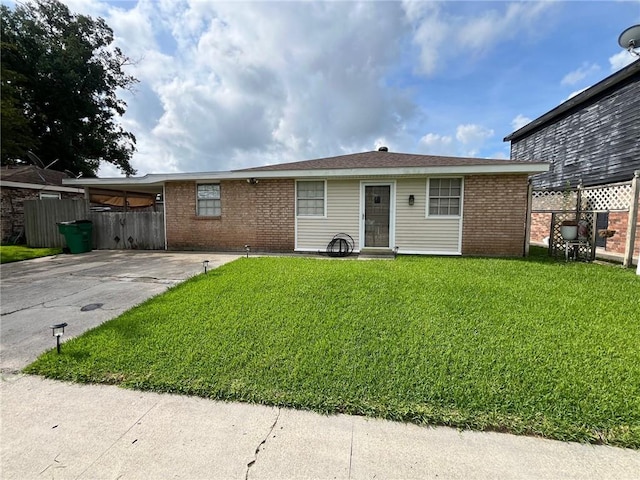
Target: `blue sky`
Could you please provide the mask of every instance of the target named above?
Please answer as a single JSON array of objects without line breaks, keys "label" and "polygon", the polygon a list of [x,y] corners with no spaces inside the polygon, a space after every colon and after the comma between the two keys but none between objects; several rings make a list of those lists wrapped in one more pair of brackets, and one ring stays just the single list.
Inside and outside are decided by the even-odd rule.
[{"label": "blue sky", "polygon": [[[138,62],[128,70],[141,81],[134,94],[122,93],[129,106],[121,122],[138,137],[138,149],[132,163],[138,174],[224,170],[367,151],[385,145],[397,152],[508,158],[510,146],[502,140],[506,135],[634,60],[616,44],[622,30],[640,22],[640,1],[576,2],[269,2],[215,2],[204,0],[144,0],[136,1],[66,0],[73,12],[103,17],[114,31],[117,46]],[[120,176],[117,170],[107,165],[100,168],[100,176]]]}]

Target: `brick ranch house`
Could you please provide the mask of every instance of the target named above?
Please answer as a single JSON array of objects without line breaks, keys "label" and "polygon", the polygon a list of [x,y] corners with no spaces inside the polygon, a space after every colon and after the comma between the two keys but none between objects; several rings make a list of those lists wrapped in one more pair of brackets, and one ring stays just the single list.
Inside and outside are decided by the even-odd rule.
[{"label": "brick ranch house", "polygon": [[524,255],[528,190],[528,176],[548,169],[547,163],[392,153],[383,148],[377,151],[224,172],[202,173],[153,174],[138,178],[87,179],[67,180],[64,184],[94,189],[147,193],[163,193],[165,218],[166,250],[242,251],[248,243],[252,251],[275,252],[323,252],[336,233],[346,233],[354,239],[354,251],[387,251],[397,247],[400,254],[519,256]]},{"label": "brick ranch house", "polygon": [[63,172],[38,167],[31,165],[24,165],[20,166],[3,166],[0,170],[1,210],[1,227],[0,236],[3,243],[15,239],[24,242],[25,223],[24,214],[24,201],[29,200],[51,200],[84,198],[84,189],[65,186],[61,183],[69,176]]}]

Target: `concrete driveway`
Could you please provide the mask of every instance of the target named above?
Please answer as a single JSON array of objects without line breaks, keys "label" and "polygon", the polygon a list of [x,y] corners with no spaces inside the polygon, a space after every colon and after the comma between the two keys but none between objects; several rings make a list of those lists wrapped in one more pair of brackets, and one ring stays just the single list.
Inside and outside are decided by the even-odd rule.
[{"label": "concrete driveway", "polygon": [[1,270],[2,320],[1,324],[0,431],[0,479],[71,479],[134,478],[231,479],[246,480],[304,478],[331,479],[465,479],[469,478],[504,479],[625,479],[638,478],[640,455],[637,451],[486,432],[471,432],[442,427],[431,428],[345,415],[322,416],[314,413],[256,405],[213,401],[199,398],[125,390],[114,386],[70,384],[22,374],[18,371],[45,350],[55,345],[48,325],[67,321],[66,339],[95,326],[192,275],[202,272],[202,260],[209,259],[213,268],[237,257],[233,255],[187,253],[98,251],[79,255],[67,255],[5,265]]},{"label": "concrete driveway", "polygon": [[238,255],[211,254],[204,252],[185,252],[111,251],[100,250],[76,255],[61,255],[2,265],[0,270],[1,284],[0,368],[2,372],[13,372],[21,369],[36,358],[39,354],[55,345],[49,325],[64,322],[68,323],[63,340],[76,336],[114,317],[149,298],[163,292],[169,287],[203,271],[202,260],[209,260],[211,269],[235,259]]}]

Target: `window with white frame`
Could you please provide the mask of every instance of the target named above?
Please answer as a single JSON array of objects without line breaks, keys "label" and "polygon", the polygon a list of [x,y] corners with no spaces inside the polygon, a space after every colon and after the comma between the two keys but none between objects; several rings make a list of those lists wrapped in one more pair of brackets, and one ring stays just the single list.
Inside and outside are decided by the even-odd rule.
[{"label": "window with white frame", "polygon": [[297,181],[297,209],[296,211],[298,216],[325,216],[325,181],[321,180],[322,181]]},{"label": "window with white frame", "polygon": [[462,178],[429,178],[428,213],[429,216],[460,216],[461,208],[462,182]]},{"label": "window with white frame", "polygon": [[42,199],[61,199],[61,194],[58,192],[40,192],[39,194],[39,198]]},{"label": "window with white frame", "polygon": [[220,184],[197,184],[197,216],[221,216]]}]

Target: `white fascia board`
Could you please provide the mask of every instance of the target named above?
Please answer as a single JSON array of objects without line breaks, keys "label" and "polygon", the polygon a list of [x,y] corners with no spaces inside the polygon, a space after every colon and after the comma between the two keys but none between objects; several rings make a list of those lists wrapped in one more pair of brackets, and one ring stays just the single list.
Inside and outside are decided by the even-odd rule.
[{"label": "white fascia board", "polygon": [[27,183],[20,182],[6,181],[0,181],[0,186],[10,188],[17,188],[30,189],[44,191],[50,191],[70,193],[84,193],[84,188],[76,188],[60,186],[52,185],[47,185]]},{"label": "white fascia board", "polygon": [[444,166],[426,167],[376,168],[328,169],[300,170],[231,171],[215,172],[203,172],[164,174],[148,174],[142,177],[112,178],[68,179],[62,181],[64,185],[91,186],[118,186],[123,188],[143,185],[148,186],[155,185],[159,186],[169,181],[206,181],[239,180],[253,178],[259,179],[290,178],[330,178],[353,177],[387,177],[429,175],[458,175],[481,174],[534,174],[549,171],[549,163],[524,162],[515,164],[498,165],[494,164],[486,165]]}]

